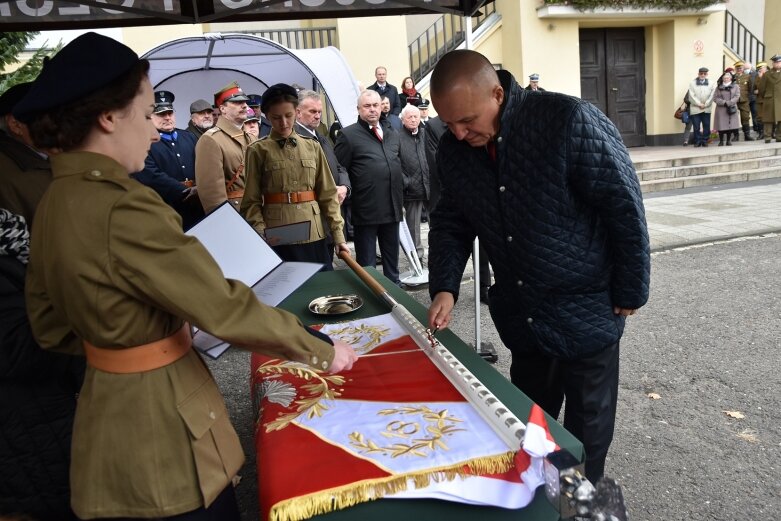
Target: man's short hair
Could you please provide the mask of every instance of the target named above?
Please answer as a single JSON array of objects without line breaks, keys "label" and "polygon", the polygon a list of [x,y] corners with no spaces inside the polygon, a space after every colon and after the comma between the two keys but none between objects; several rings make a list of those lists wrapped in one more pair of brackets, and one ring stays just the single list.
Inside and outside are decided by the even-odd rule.
[{"label": "man's short hair", "polygon": [[367,89],[362,91],[359,95],[357,99],[357,107],[360,107],[361,101],[363,98],[371,96],[371,97],[378,96],[379,98],[379,94],[376,91]]},{"label": "man's short hair", "polygon": [[301,103],[307,99],[313,99],[321,102],[321,98],[320,94],[312,90],[307,89],[303,89],[298,92],[299,103]]},{"label": "man's short hair", "polygon": [[387,74],[387,68],[383,66],[379,66],[375,68],[375,75],[381,69],[385,70]]},{"label": "man's short hair", "polygon": [[413,105],[409,104],[407,104],[402,110],[400,115],[403,119],[406,115],[412,112],[417,112],[419,115],[420,111],[419,108]]}]

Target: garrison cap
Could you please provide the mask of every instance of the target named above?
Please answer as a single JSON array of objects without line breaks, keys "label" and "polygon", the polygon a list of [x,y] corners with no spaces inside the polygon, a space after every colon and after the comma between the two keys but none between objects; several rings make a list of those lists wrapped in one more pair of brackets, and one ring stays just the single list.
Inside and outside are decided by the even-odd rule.
[{"label": "garrison cap", "polygon": [[162,91],[155,91],[154,94],[155,101],[153,111],[154,114],[158,114],[163,112],[174,111],[173,102],[175,98],[174,94],[169,91],[160,90]]},{"label": "garrison cap", "polygon": [[215,102],[215,106],[218,107],[225,103],[230,101],[237,102],[244,102],[248,101],[248,97],[244,93],[237,82],[234,81],[219,90],[214,96]]},{"label": "garrison cap", "polygon": [[767,68],[767,63],[763,61],[759,62],[758,61],[756,68],[757,70],[761,68]]},{"label": "garrison cap", "polygon": [[298,99],[298,92],[292,86],[282,83],[278,83],[268,88],[263,94],[261,104],[261,110],[267,114],[267,110],[269,107],[270,100],[285,95]]},{"label": "garrison cap", "polygon": [[248,98],[247,104],[252,107],[260,107],[262,100],[262,96],[259,94],[251,94],[249,95],[248,96],[249,100]]},{"label": "garrison cap", "polygon": [[190,104],[190,114],[203,112],[207,110],[211,112],[213,107],[210,103],[203,99],[199,99]]},{"label": "garrison cap", "polygon": [[419,109],[428,109],[430,104],[428,99],[423,99],[419,105],[418,106]]},{"label": "garrison cap", "polygon": [[35,114],[76,101],[108,85],[132,69],[139,61],[138,55],[127,46],[111,38],[89,31],[75,39],[63,48],[52,58],[44,61],[43,69],[24,98],[13,109],[14,116],[23,121],[29,121]]},{"label": "garrison cap", "polygon": [[710,70],[706,67],[700,67],[698,71],[700,73],[708,73],[709,71]]},{"label": "garrison cap", "polygon": [[259,114],[252,109],[253,108],[248,108],[247,113],[247,117],[244,122],[247,123],[245,122],[259,121]]},{"label": "garrison cap", "polygon": [[23,99],[29,90],[32,84],[31,82],[26,82],[15,85],[6,90],[0,97],[0,116],[4,116],[11,113],[13,108]]},{"label": "garrison cap", "polygon": [[540,74],[534,73],[529,76],[529,80],[532,81],[539,81],[539,75]]},{"label": "garrison cap", "polygon": [[735,62],[733,65],[735,68],[744,66],[745,65],[744,61],[738,60],[740,61]]}]

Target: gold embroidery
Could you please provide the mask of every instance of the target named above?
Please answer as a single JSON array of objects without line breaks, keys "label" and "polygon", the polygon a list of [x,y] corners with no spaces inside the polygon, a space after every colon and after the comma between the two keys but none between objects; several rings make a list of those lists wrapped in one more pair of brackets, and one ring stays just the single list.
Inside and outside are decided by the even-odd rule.
[{"label": "gold embroidery", "polygon": [[[389,335],[390,328],[379,325],[371,325],[361,324],[357,325],[353,324],[345,324],[345,326],[339,329],[330,330],[328,333],[330,337],[336,337],[340,340],[353,346],[359,355],[367,352],[381,344],[383,338]],[[357,345],[363,336],[368,336],[368,341],[362,345]]]},{"label": "gold embroidery", "polygon": [[350,444],[358,449],[363,453],[377,453],[394,458],[405,455],[412,455],[420,457],[428,457],[429,453],[438,449],[449,450],[443,439],[457,432],[467,430],[456,428],[456,424],[464,421],[449,415],[447,409],[435,411],[426,406],[418,407],[400,407],[380,410],[378,414],[383,416],[398,415],[419,415],[426,423],[423,437],[413,437],[421,431],[421,425],[417,421],[394,420],[388,423],[385,430],[379,433],[386,438],[394,438],[409,439],[409,443],[399,442],[384,446],[379,445],[359,432],[355,431],[349,435]]},{"label": "gold embroidery", "polygon": [[266,432],[281,430],[287,426],[294,420],[305,413],[309,419],[316,416],[321,417],[324,411],[328,409],[327,405],[320,403],[324,400],[332,400],[342,394],[335,388],[344,384],[344,376],[326,374],[294,362],[283,362],[279,360],[271,360],[258,367],[257,372],[261,375],[271,374],[278,375],[286,373],[310,382],[299,387],[307,395],[294,401],[295,411],[288,413],[280,412],[278,418],[266,424]]}]

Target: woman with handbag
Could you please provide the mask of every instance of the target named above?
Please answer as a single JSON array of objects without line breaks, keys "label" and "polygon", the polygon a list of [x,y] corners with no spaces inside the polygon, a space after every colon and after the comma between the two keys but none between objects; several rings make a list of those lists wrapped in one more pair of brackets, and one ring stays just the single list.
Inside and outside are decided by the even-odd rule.
[{"label": "woman with handbag", "polygon": [[713,98],[715,89],[713,84],[709,82],[707,68],[701,67],[698,72],[698,76],[690,83],[688,92],[690,117],[693,127],[693,138],[689,143],[697,147],[707,147],[709,137],[711,130],[711,114]]},{"label": "woman with handbag", "polygon": [[713,99],[716,105],[714,124],[714,129],[719,132],[719,146],[724,146],[726,136],[726,146],[732,146],[731,142],[732,134],[740,128],[740,117],[737,106],[740,96],[740,90],[738,85],[733,82],[733,74],[730,72],[725,72],[720,79],[720,84],[716,90]]}]

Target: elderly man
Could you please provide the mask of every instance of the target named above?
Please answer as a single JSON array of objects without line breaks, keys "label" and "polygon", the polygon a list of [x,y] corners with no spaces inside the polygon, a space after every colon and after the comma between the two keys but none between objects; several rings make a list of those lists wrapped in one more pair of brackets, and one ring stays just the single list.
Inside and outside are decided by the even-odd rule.
[{"label": "elderly man", "polygon": [[387,96],[390,104],[390,113],[396,116],[400,115],[401,107],[401,103],[397,87],[387,82],[387,68],[380,66],[375,69],[375,75],[376,81],[366,89],[378,92],[382,98],[382,96]]},{"label": "elderly man", "polygon": [[156,91],[152,117],[152,122],[159,133],[160,140],[152,144],[145,162],[144,170],[130,176],[156,191],[166,203],[176,210],[181,217],[183,229],[187,230],[203,218],[204,213],[199,200],[195,183],[195,151],[198,138],[188,131],[176,128],[176,118],[173,106],[174,95],[167,91]]},{"label": "elderly man", "polygon": [[[321,145],[337,189],[337,195],[342,215],[347,224],[347,213],[345,209],[351,187],[348,172],[339,162],[335,154],[333,146],[328,138],[321,134],[318,130],[321,126],[323,104],[320,96],[317,92],[303,89],[298,92],[299,103],[296,109],[296,123],[294,129],[299,135],[316,139]],[[334,252],[333,238],[329,231],[327,243],[332,256]],[[345,231],[348,225],[345,224]]]},{"label": "elderly man", "polygon": [[202,134],[214,126],[214,119],[211,104],[203,99],[199,99],[190,104],[190,120],[186,129],[197,138],[201,138]]},{"label": "elderly man", "polygon": [[693,125],[693,137],[691,141],[695,147],[707,147],[711,129],[711,113],[713,105],[713,99],[715,92],[715,84],[709,81],[708,77],[709,69],[706,67],[700,67],[696,78],[690,83],[688,91],[689,107]]},{"label": "elderly man", "polygon": [[442,137],[437,158],[443,193],[431,220],[429,269],[432,304],[428,314],[431,328],[447,326],[476,234],[493,264],[496,283],[490,290],[490,312],[501,338],[512,354],[511,381],[556,419],[566,397],[564,426],[584,443],[586,454],[586,475],[593,483],[603,475],[606,455],[613,436],[617,400],[619,344],[626,319],[649,299],[650,250],[639,181],[617,130],[598,108],[579,99],[556,93],[532,93],[521,88],[507,71],[496,71],[487,58],[473,51],[451,51],[440,60],[431,77],[431,97],[438,114],[451,130]]},{"label": "elderly man", "polygon": [[380,122],[380,95],[368,89],[359,95],[357,103],[359,117],[357,122],[342,129],[338,134],[335,149],[337,159],[348,171],[352,188],[352,214],[357,262],[364,266],[375,266],[375,243],[379,240],[384,275],[396,284],[400,284],[398,268],[399,240],[398,229],[402,216],[403,188],[403,176],[401,168],[399,133],[382,129]]},{"label": "elderly man", "polygon": [[48,156],[34,148],[26,125],[12,115],[11,110],[26,94],[31,84],[25,83],[10,87],[0,98],[0,207],[24,217],[29,228],[31,227],[33,216],[41,198],[51,182],[52,177]]},{"label": "elderly man", "polygon": [[427,138],[426,131],[420,128],[420,110],[413,105],[408,104],[402,109],[401,116],[403,127],[399,134],[400,140],[400,152],[402,171],[404,178],[404,200],[405,218],[418,255],[422,260],[424,253],[420,235],[421,219],[424,208],[427,208],[430,191],[428,162],[426,156]]},{"label": "elderly man", "polygon": [[245,185],[244,168],[244,159],[246,148],[255,139],[243,130],[242,126],[247,117],[247,97],[235,81],[216,92],[214,105],[220,108],[220,116],[214,128],[207,131],[198,141],[196,148],[195,174],[200,198],[204,211],[208,213],[227,200],[238,211]]}]

